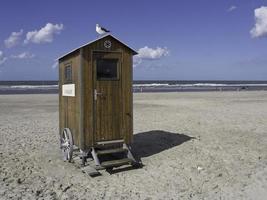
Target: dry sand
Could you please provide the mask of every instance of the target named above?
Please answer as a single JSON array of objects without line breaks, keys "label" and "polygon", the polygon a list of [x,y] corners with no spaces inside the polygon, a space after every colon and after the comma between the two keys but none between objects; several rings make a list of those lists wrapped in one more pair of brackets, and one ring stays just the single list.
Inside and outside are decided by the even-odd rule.
[{"label": "dry sand", "polygon": [[267,92],[258,92],[212,92],[190,93],[164,93],[134,94],[134,123],[135,141],[134,145],[135,153],[141,157],[144,167],[140,169],[120,171],[111,175],[104,171],[101,176],[92,178],[83,173],[73,164],[62,161],[58,140],[58,106],[57,95],[20,95],[0,96],[0,199],[7,199],[213,199],[267,199]]}]

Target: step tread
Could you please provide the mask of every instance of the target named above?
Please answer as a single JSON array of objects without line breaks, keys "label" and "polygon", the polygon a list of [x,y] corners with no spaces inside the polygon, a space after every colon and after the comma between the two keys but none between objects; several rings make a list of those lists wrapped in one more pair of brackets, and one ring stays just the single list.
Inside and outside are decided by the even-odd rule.
[{"label": "step tread", "polygon": [[127,149],[120,148],[116,148],[114,149],[109,149],[101,150],[97,150],[96,153],[98,155],[110,154],[117,153],[127,152]]},{"label": "step tread", "polygon": [[99,145],[113,144],[120,143],[124,143],[124,140],[122,139],[117,139],[119,140],[113,140],[101,141],[95,142]]},{"label": "step tread", "polygon": [[88,165],[88,166],[83,167],[82,170],[82,171],[90,176],[96,176],[100,174],[96,169]]},{"label": "step tread", "polygon": [[115,160],[106,161],[101,163],[101,166],[104,167],[111,167],[120,166],[125,164],[129,164],[133,162],[132,159],[126,158],[123,159]]}]

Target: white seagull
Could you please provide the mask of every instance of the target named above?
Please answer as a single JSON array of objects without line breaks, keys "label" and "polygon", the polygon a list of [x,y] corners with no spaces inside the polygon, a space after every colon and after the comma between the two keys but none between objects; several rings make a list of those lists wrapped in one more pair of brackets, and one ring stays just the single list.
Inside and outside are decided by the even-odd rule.
[{"label": "white seagull", "polygon": [[108,30],[100,26],[98,25],[100,24],[96,24],[96,32],[101,35],[106,34],[104,33],[108,33],[111,31],[109,30]]}]

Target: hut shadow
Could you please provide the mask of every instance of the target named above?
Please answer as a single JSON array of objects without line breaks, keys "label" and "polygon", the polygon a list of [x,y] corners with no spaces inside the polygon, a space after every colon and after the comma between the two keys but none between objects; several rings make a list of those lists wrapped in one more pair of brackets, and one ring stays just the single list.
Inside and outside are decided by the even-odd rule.
[{"label": "hut shadow", "polygon": [[182,144],[183,143],[195,138],[184,134],[174,133],[161,130],[151,130],[153,131],[143,132],[134,135],[134,140],[132,147],[135,157],[140,160],[143,157],[148,157],[174,147]]},{"label": "hut shadow", "polygon": [[130,166],[111,170],[108,170],[109,173],[112,174],[118,173],[123,171],[127,171],[142,167],[143,165],[141,159],[141,158],[146,157],[148,157],[161,152],[182,144],[183,143],[196,138],[183,134],[175,133],[159,130],[151,130],[153,131],[143,132],[134,135],[132,148],[132,152],[135,158],[140,165],[134,168]]}]

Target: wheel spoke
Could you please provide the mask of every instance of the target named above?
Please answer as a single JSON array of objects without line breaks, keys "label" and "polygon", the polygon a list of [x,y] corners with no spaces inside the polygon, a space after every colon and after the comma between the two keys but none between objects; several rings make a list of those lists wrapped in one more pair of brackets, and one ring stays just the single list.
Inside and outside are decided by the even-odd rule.
[{"label": "wheel spoke", "polygon": [[73,142],[71,133],[69,129],[67,128],[65,128],[62,133],[61,140],[61,147],[64,160],[68,160],[70,162],[72,158],[73,150]]},{"label": "wheel spoke", "polygon": [[65,130],[64,132],[64,139],[67,140],[68,138]]}]

